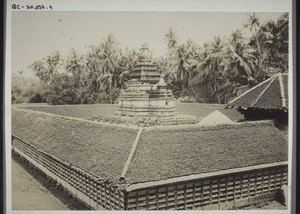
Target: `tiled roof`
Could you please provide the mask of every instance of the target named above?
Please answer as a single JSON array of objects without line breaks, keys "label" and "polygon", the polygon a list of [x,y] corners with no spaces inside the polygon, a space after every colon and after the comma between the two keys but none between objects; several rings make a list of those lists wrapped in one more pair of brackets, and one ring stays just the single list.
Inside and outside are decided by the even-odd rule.
[{"label": "tiled roof", "polygon": [[171,178],[196,174],[214,172],[228,169],[237,168],[284,161],[288,160],[288,149],[287,141],[282,133],[275,128],[272,122],[248,122],[246,123],[239,123],[205,127],[196,125],[184,128],[152,128],[145,129],[137,146],[135,154],[130,164],[125,177],[127,181],[131,184],[152,181],[156,181]]},{"label": "tiled roof", "polygon": [[254,108],[271,109],[288,109],[288,74],[284,73],[279,73],[259,84],[238,97],[231,101],[228,105],[228,107]]},{"label": "tiled roof", "polygon": [[137,130],[135,129],[110,125],[104,125],[99,123],[73,118],[75,119],[33,111],[14,108],[12,110],[12,134],[23,140],[32,144],[38,148],[82,169],[104,178],[110,179],[114,181],[119,179],[131,149],[133,143],[137,134]]},{"label": "tiled roof", "polygon": [[12,108],[12,134],[25,141],[33,144],[38,148],[82,169],[104,178],[117,181],[124,175],[126,181],[130,184],[154,181],[183,176],[257,165],[278,162],[287,160],[287,141],[283,134],[275,128],[272,122],[250,122],[218,125],[209,127],[197,125],[170,126],[146,128],[139,136],[137,129],[113,124],[106,124],[29,110]]}]

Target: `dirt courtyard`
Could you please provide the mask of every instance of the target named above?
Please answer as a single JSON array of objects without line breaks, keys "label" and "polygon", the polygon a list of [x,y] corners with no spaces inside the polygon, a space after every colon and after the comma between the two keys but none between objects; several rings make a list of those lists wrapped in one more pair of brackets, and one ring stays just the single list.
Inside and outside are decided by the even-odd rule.
[{"label": "dirt courtyard", "polygon": [[15,210],[69,210],[68,207],[61,202],[54,196],[31,175],[21,166],[13,158],[12,163],[12,209]]},{"label": "dirt courtyard", "polygon": [[46,178],[42,176],[37,174],[34,170],[23,163],[17,158],[13,158],[12,161],[12,210],[85,210],[89,209],[77,201],[72,197],[66,194],[61,190],[52,186]]}]

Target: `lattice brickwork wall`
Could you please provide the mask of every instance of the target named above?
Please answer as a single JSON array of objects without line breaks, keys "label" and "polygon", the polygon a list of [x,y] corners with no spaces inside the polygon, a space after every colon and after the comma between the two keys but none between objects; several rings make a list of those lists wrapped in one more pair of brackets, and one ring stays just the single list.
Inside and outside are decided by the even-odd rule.
[{"label": "lattice brickwork wall", "polygon": [[214,177],[182,183],[173,184],[151,188],[140,189],[128,193],[128,201],[127,207],[129,210],[140,209],[156,210],[163,209],[226,209],[236,206],[241,206],[263,197],[271,198],[275,197],[276,190],[280,190],[283,184],[287,184],[287,165],[264,169]]}]

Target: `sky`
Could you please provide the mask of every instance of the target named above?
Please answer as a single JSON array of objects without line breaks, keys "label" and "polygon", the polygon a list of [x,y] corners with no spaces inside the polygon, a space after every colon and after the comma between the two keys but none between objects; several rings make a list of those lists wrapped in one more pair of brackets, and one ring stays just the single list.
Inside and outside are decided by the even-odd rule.
[{"label": "sky", "polygon": [[[57,50],[65,57],[69,54],[73,47],[78,53],[83,54],[88,52],[90,45],[96,45],[102,42],[109,33],[113,33],[118,41],[121,48],[138,48],[146,41],[156,58],[162,56],[166,53],[166,44],[164,40],[164,36],[169,28],[173,28],[181,42],[191,39],[199,46],[206,42],[212,41],[215,36],[228,36],[237,29],[242,27],[247,20],[250,13],[226,12],[29,12],[12,12],[11,35],[11,51],[12,73],[23,71],[25,76],[33,76],[32,71],[27,67],[35,61],[39,60]],[[262,22],[272,20],[276,21],[283,13],[256,13]],[[249,35],[248,31],[244,29],[245,36]]]}]

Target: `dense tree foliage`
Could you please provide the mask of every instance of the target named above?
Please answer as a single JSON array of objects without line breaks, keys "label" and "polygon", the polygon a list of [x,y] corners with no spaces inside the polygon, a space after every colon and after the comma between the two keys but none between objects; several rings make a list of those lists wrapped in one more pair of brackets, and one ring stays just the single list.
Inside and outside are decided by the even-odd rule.
[{"label": "dense tree foliage", "polygon": [[[288,14],[283,14],[276,22],[272,21],[263,24],[254,12],[248,18],[248,22],[235,31],[227,38],[216,36],[212,41],[205,43],[201,46],[190,39],[183,42],[179,40],[173,28],[167,31],[164,38],[167,50],[167,54],[155,60],[159,70],[164,76],[169,88],[173,90],[174,96],[184,102],[226,103],[231,99],[275,74],[288,71]],[[121,88],[125,87],[128,76],[133,69],[138,56],[138,50],[128,48],[121,50],[114,34],[109,34],[99,45],[91,45],[87,54],[79,55],[73,48],[68,56],[64,59],[58,51],[32,63],[30,67],[40,82],[26,78],[21,74],[13,75],[12,96],[12,103],[25,102],[46,102],[52,104],[76,104],[99,103],[114,103]],[[246,38],[245,32],[252,36]]]},{"label": "dense tree foliage", "polygon": [[[172,89],[176,97],[192,102],[226,103],[231,99],[237,96],[245,91],[279,72],[288,72],[288,13],[283,14],[276,22],[272,21],[262,24],[255,13],[248,16],[248,22],[231,34],[230,38],[221,38],[217,36],[210,42],[205,43],[202,47],[198,47],[190,40],[182,43],[178,40],[175,32],[171,28],[165,35],[166,43],[168,48],[167,65],[167,72],[168,82]],[[247,32],[251,34],[250,38],[243,35]]]},{"label": "dense tree foliage", "polygon": [[12,87],[12,92],[11,97],[12,103],[38,103],[45,102],[44,88],[42,84],[37,80],[33,78],[28,78],[24,77],[23,72],[21,71],[17,73],[19,74],[13,74],[12,77],[12,84],[11,89]]}]

